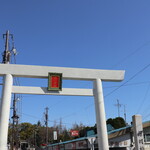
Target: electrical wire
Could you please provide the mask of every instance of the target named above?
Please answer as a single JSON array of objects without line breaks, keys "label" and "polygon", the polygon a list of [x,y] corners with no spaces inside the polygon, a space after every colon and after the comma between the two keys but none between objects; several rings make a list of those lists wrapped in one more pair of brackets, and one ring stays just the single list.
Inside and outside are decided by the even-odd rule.
[{"label": "electrical wire", "polygon": [[149,67],[150,67],[150,64],[147,65],[135,74],[131,77],[125,82],[115,89],[109,93],[104,96],[105,98],[109,96],[116,91],[127,84],[127,83],[133,79],[138,75],[144,71]]},{"label": "electrical wire", "polygon": [[110,68],[112,68],[112,69],[117,66],[120,65],[120,64],[128,59],[139,51],[142,50],[143,47],[150,44],[150,41],[145,42],[143,45],[142,45],[129,54],[122,59]]},{"label": "electrical wire", "polygon": [[[119,86],[115,89],[103,97],[106,97],[110,95],[119,89],[124,86],[130,86],[128,85],[127,84],[127,83],[137,76],[139,74],[149,67],[150,65],[150,64],[148,65],[134,75],[126,81],[126,82]],[[133,55],[144,47],[144,46],[149,44],[150,42],[149,41],[147,42],[134,51],[124,58],[119,62],[116,64],[115,65],[121,64],[119,63],[125,61],[130,57],[133,56]],[[15,84],[18,85],[20,85],[19,79],[17,77],[15,80]],[[14,61],[16,64],[16,57],[14,57]],[[21,96],[20,96],[21,98],[23,97]]]},{"label": "electrical wire", "polygon": [[[137,85],[150,83],[150,81],[144,81],[142,82],[138,82],[122,85],[125,87],[126,86],[130,86]],[[103,87],[104,89],[111,88],[120,87],[118,86],[111,86],[107,87]]]},{"label": "electrical wire", "polygon": [[[145,113],[149,111],[150,105],[147,106],[147,108],[144,110],[144,112],[143,112],[143,116],[145,116]],[[148,115],[146,115],[146,116],[149,116],[150,114],[149,112]],[[144,118],[145,118],[145,117]]]},{"label": "electrical wire", "polygon": [[[135,74],[131,77],[125,82],[119,86],[117,86],[117,88],[113,90],[109,93],[105,95],[104,94],[104,98],[105,98],[109,96],[115,92],[122,87],[127,86],[127,83],[133,79],[138,75],[149,67],[150,67],[150,64],[147,65]],[[87,106],[83,109],[86,109],[94,105],[95,104],[92,104]],[[142,82],[139,84],[144,83],[146,82]],[[115,85],[114,87],[116,87]],[[137,83],[136,82],[136,84],[137,84]],[[130,83],[130,85],[131,85],[131,84]],[[133,85],[133,84],[132,83],[132,85]],[[106,87],[105,86],[105,88],[106,88]],[[110,87],[109,86],[109,88],[110,88]]]},{"label": "electrical wire", "polygon": [[[20,112],[18,113],[23,113],[21,114],[35,119],[39,119],[39,117],[31,115],[24,113]],[[61,122],[56,121],[48,120],[48,122],[59,123]],[[64,124],[71,124],[69,123],[61,123]]]},{"label": "electrical wire", "polygon": [[147,115],[143,117],[143,120],[146,120],[149,116],[150,118],[150,113],[147,114]]},{"label": "electrical wire", "polygon": [[150,84],[149,84],[145,93],[144,97],[141,102],[141,104],[140,104],[136,114],[138,114],[142,108],[144,103],[145,103],[145,101],[147,97],[148,93],[150,89]]}]

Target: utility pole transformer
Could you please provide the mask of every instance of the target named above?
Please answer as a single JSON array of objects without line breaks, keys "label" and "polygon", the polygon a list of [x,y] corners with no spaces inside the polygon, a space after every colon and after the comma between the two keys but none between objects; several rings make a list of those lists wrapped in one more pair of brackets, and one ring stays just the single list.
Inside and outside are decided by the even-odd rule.
[{"label": "utility pole transformer", "polygon": [[11,63],[10,62],[11,53],[9,49],[9,36],[10,38],[10,35],[13,40],[13,35],[11,34],[9,34],[9,29],[8,31],[7,29],[6,34],[3,34],[3,38],[5,38],[6,36],[5,43],[5,49],[3,55],[3,59],[2,63],[7,64]]}]

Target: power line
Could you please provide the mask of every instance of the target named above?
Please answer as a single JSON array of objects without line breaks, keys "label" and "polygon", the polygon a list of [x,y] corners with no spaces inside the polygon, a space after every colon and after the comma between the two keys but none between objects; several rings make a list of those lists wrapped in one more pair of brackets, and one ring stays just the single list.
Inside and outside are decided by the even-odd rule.
[{"label": "power line", "polygon": [[144,118],[143,116],[143,120],[147,120],[145,119],[148,118],[150,115],[150,113],[148,113]]},{"label": "power line", "polygon": [[131,77],[125,82],[115,89],[109,93],[104,96],[104,97],[108,97],[109,96],[116,91],[127,84],[127,83],[133,79],[138,75],[149,67],[150,67],[150,64],[147,65],[135,74]]},{"label": "power line", "polygon": [[129,54],[126,56],[121,60],[114,65],[112,65],[114,66],[110,68],[113,68],[119,64],[120,64],[128,59],[129,59],[129,57],[133,56],[135,54],[139,51],[145,46],[149,44],[150,44],[150,41],[145,42],[143,45],[142,45]]},{"label": "power line", "polygon": [[[25,113],[19,112],[21,114],[35,119],[39,119],[39,117],[31,115]],[[53,121],[48,119],[48,122],[59,123],[58,121]],[[70,124],[71,126],[71,123],[61,123],[64,124]]]},{"label": "power line", "polygon": [[[123,84],[124,88],[126,86],[130,86],[137,85],[150,83],[150,81],[145,81],[141,82],[137,82],[124,85]],[[111,88],[120,87],[118,86],[111,86],[107,87],[103,87],[104,89]]]},{"label": "power line", "polygon": [[[148,105],[146,109],[145,109],[143,113],[144,113],[143,116],[144,116],[146,112],[149,112],[150,105]],[[147,115],[146,114],[147,118],[150,114],[150,113]]]},{"label": "power line", "polygon": [[142,100],[140,105],[137,111],[137,115],[140,111],[141,109],[142,108],[147,96],[150,89],[150,83],[147,88],[146,92],[143,99]]},{"label": "power line", "polygon": [[[135,74],[131,77],[125,82],[119,86],[105,87],[103,88],[109,88],[118,87],[109,93],[103,96],[105,97],[105,98],[109,96],[116,91],[122,87],[132,85],[139,84],[143,84],[149,82],[150,82],[150,81],[140,82],[128,84],[127,83],[133,79],[139,74],[149,67],[150,65],[150,64],[147,65]],[[87,108],[92,106],[95,104],[92,104],[85,107],[86,110]]]}]

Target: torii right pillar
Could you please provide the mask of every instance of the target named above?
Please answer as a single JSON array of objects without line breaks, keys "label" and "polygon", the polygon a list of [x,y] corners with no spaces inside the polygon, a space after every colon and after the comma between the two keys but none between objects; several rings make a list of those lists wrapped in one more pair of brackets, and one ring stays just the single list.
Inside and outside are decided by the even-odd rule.
[{"label": "torii right pillar", "polygon": [[101,150],[109,150],[108,137],[107,132],[106,121],[105,112],[104,103],[103,92],[102,87],[102,83],[101,79],[96,79],[94,82],[94,94],[95,104],[96,118],[97,128],[98,144],[98,149]]}]

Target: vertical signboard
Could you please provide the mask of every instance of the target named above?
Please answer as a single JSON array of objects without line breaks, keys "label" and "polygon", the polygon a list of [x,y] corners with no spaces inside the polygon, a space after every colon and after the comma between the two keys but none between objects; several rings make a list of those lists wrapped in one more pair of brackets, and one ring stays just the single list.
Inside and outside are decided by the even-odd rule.
[{"label": "vertical signboard", "polygon": [[53,131],[53,139],[56,140],[57,140],[57,131]]}]

